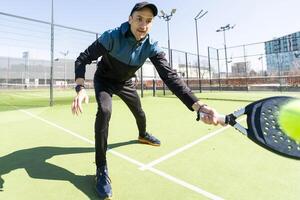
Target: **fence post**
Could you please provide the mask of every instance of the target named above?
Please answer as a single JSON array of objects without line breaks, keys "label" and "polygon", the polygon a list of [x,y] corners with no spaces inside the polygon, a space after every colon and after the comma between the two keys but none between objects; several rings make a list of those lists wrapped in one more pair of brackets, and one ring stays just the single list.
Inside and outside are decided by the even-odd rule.
[{"label": "fence post", "polygon": [[244,60],[245,66],[246,80],[246,90],[248,91],[249,90],[248,85],[248,72],[247,67],[246,52],[245,45],[243,45]]},{"label": "fence post", "polygon": [[53,0],[52,0],[51,9],[51,40],[50,50],[51,54],[50,69],[50,103],[49,103],[51,108],[54,104],[53,93],[53,81],[54,65],[54,13],[53,4]]},{"label": "fence post", "polygon": [[153,87],[153,97],[157,96],[156,95],[156,80],[154,79],[152,80],[153,84],[152,83]]},{"label": "fence post", "polygon": [[210,55],[210,49],[208,46],[208,58],[209,72],[209,76],[210,90],[211,91],[212,84],[211,75],[211,68]]},{"label": "fence post", "polygon": [[278,69],[279,81],[279,91],[282,92],[282,78],[281,80],[282,76],[282,68],[281,70],[282,65],[281,58],[281,54],[279,57],[279,49],[277,53],[276,52],[277,58]]},{"label": "fence post", "polygon": [[200,58],[199,54],[197,54],[197,58],[198,68],[198,76],[199,80],[198,78],[199,84],[199,92],[202,93],[201,80],[201,69],[200,62]]},{"label": "fence post", "polygon": [[221,83],[220,70],[219,56],[219,49],[217,49],[217,56],[218,70],[219,84],[219,92],[221,89]]},{"label": "fence post", "polygon": [[188,69],[188,65],[187,52],[185,52],[186,68],[186,80],[187,86],[189,86],[189,82]]}]

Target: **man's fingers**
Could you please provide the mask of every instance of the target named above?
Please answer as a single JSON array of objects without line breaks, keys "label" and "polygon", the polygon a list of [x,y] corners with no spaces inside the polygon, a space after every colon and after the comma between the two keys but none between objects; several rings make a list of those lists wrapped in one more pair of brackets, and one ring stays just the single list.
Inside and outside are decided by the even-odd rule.
[{"label": "man's fingers", "polygon": [[210,115],[208,114],[204,114],[202,120],[203,122],[207,124],[211,124],[211,122]]},{"label": "man's fingers", "polygon": [[80,114],[79,113],[79,106],[80,100],[79,102],[79,97],[77,97],[76,100],[75,107],[76,115]]},{"label": "man's fingers", "polygon": [[79,111],[78,110],[79,104],[78,106],[79,102],[79,98],[77,97],[76,96],[72,103],[72,112],[75,116],[75,114],[78,115]]},{"label": "man's fingers", "polygon": [[86,104],[90,103],[89,102],[89,97],[87,96],[85,96],[85,100],[84,98]]},{"label": "man's fingers", "polygon": [[82,113],[83,109],[82,108],[82,103],[80,102],[82,102],[81,98],[77,98],[77,112],[80,113],[78,112]]},{"label": "man's fingers", "polygon": [[208,109],[207,112],[208,113],[203,114],[202,118],[200,119],[205,123],[211,125],[211,124],[216,125],[220,124],[219,123],[219,122],[214,112],[212,111],[211,113]]},{"label": "man's fingers", "polygon": [[78,110],[79,111],[78,114],[79,112],[82,113],[83,111],[82,105],[83,104],[79,103]]},{"label": "man's fingers", "polygon": [[74,116],[75,112],[75,104],[76,100],[74,99],[71,106],[72,113]]},{"label": "man's fingers", "polygon": [[73,115],[76,115],[74,114],[78,115],[83,112],[82,101],[83,101],[87,104],[89,102],[89,98],[88,95],[84,94],[78,94],[74,99],[72,103],[71,108]]},{"label": "man's fingers", "polygon": [[217,117],[213,117],[213,119],[212,120],[214,125],[218,125],[219,123]]}]

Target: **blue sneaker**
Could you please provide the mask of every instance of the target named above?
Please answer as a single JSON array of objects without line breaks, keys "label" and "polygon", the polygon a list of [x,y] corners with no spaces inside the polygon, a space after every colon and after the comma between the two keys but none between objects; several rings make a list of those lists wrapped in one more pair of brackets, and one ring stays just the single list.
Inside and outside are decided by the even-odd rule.
[{"label": "blue sneaker", "polygon": [[112,192],[111,181],[108,174],[108,170],[106,164],[105,166],[98,168],[97,167],[96,178],[96,190],[100,198],[102,198],[105,200],[110,200],[112,196]]},{"label": "blue sneaker", "polygon": [[145,133],[144,135],[139,135],[138,140],[140,143],[147,144],[155,146],[160,146],[161,143],[160,142],[157,138],[150,134],[146,132]]}]

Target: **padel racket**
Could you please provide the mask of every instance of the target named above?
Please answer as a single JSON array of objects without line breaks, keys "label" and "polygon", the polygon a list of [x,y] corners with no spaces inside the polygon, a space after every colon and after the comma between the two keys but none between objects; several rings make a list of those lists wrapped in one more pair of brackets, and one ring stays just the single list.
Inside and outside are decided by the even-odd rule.
[{"label": "padel racket", "polygon": [[[300,144],[290,137],[284,132],[280,126],[279,121],[279,112],[281,107],[296,99],[297,98],[282,96],[276,96],[256,101],[248,105],[244,108],[238,110],[228,115],[220,115],[218,118],[219,122],[225,123],[230,125],[245,135],[257,144],[275,153],[279,154],[283,156],[292,158],[296,159],[300,159]],[[243,127],[241,124],[236,121],[238,117],[246,115],[247,119],[247,128]],[[197,112],[197,120],[198,122],[205,113]],[[299,124],[295,124],[295,126],[300,126],[300,120]]]}]

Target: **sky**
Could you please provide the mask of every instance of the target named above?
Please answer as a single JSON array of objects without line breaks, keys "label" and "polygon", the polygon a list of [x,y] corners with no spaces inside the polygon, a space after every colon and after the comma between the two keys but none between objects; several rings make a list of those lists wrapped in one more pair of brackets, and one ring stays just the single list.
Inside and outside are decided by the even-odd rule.
[{"label": "sky", "polygon": [[[156,4],[159,10],[163,10],[168,14],[174,7],[177,10],[170,22],[170,36],[171,48],[189,52],[196,53],[196,42],[195,23],[194,18],[201,9],[208,12],[202,19],[198,20],[198,26],[200,54],[207,55],[207,47],[223,48],[223,33],[217,33],[216,30],[227,24],[235,25],[235,28],[225,32],[226,36],[227,46],[232,46],[267,41],[277,37],[300,31],[299,14],[300,0],[286,0],[284,1],[274,0],[174,0],[165,1],[159,0],[154,0],[149,2]],[[116,27],[128,20],[129,13],[134,5],[137,1],[129,0],[54,0],[54,23],[58,24],[101,33],[105,31]],[[2,12],[51,22],[51,0],[0,0],[0,12]],[[151,33],[154,38],[159,41],[160,46],[167,47],[167,23],[156,16]]]}]

